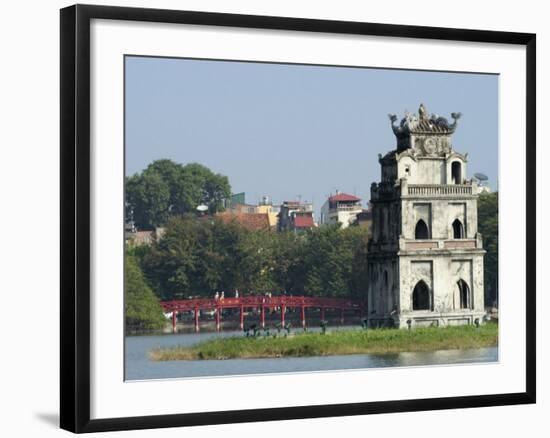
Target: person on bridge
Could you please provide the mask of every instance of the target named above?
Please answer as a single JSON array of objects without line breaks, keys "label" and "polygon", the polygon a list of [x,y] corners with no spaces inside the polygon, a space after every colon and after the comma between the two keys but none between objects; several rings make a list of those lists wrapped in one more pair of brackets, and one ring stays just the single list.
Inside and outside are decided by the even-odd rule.
[{"label": "person on bridge", "polygon": [[216,292],[214,296],[214,300],[215,298],[216,302],[219,298],[219,292]]},{"label": "person on bridge", "polygon": [[221,292],[220,301],[222,301],[224,300],[224,291]]},{"label": "person on bridge", "polygon": [[239,298],[239,293],[238,289],[235,289],[235,298]]}]

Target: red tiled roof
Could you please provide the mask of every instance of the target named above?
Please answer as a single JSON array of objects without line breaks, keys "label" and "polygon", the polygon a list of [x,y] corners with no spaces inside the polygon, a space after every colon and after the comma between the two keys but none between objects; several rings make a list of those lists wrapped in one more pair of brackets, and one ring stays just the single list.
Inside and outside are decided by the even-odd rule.
[{"label": "red tiled roof", "polygon": [[313,216],[309,215],[296,215],[294,219],[294,227],[297,228],[310,228],[314,226]]},{"label": "red tiled roof", "polygon": [[234,221],[246,228],[252,230],[270,229],[269,218],[268,213],[251,213],[231,212],[225,211],[227,212],[219,213],[216,215],[222,222],[227,223]]},{"label": "red tiled roof", "polygon": [[360,201],[361,199],[355,196],[344,193],[339,193],[339,194],[329,197],[329,201],[332,202],[345,201],[349,201],[353,202]]}]

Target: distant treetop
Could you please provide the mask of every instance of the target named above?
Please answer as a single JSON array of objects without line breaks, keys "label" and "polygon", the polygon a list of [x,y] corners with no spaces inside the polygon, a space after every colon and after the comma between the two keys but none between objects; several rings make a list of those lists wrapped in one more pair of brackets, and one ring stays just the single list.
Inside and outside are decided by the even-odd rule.
[{"label": "distant treetop", "polygon": [[132,220],[140,228],[151,228],[164,225],[169,217],[186,213],[193,213],[199,205],[206,205],[212,214],[223,210],[224,201],[231,196],[231,188],[227,177],[213,172],[208,168],[198,163],[180,164],[168,159],[161,159],[153,162],[143,171],[126,178],[126,221]]}]

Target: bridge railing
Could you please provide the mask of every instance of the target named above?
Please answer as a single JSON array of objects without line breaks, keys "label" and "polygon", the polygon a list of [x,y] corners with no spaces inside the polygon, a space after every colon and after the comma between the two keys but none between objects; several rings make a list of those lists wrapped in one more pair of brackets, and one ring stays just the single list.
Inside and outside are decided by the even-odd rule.
[{"label": "bridge railing", "polygon": [[166,312],[172,312],[172,324],[173,332],[177,333],[177,313],[185,311],[194,311],[195,331],[199,332],[199,314],[204,310],[215,309],[216,330],[220,331],[221,323],[222,309],[231,308],[240,308],[240,328],[244,329],[244,317],[246,308],[257,308],[261,309],[260,318],[260,326],[265,329],[266,319],[266,311],[271,308],[280,309],[281,326],[285,326],[285,314],[287,308],[300,308],[302,326],[306,329],[306,308],[316,307],[320,309],[320,317],[323,321],[325,309],[336,309],[340,311],[340,322],[344,324],[344,314],[347,309],[362,314],[365,310],[362,302],[358,300],[336,298],[293,296],[246,296],[244,297],[231,297],[220,299],[208,298],[181,300],[162,301],[161,305]]},{"label": "bridge railing", "polygon": [[359,300],[337,298],[319,297],[295,296],[277,296],[273,297],[261,296],[247,296],[243,297],[229,297],[222,299],[207,298],[180,300],[161,301],[161,305],[167,311],[186,311],[198,309],[203,309],[251,307],[279,307],[283,306],[290,307],[309,307],[360,308],[362,304]]}]

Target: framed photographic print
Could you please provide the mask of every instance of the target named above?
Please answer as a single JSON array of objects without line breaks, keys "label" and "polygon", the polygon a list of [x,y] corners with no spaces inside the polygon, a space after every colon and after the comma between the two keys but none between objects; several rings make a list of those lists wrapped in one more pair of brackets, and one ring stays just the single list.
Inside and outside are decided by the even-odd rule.
[{"label": "framed photographic print", "polygon": [[196,12],[78,5],[61,9],[61,427],[74,432],[86,432],[535,403],[535,34]]}]

